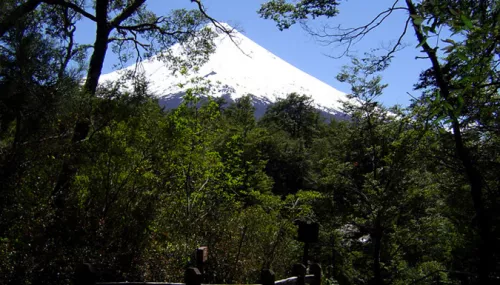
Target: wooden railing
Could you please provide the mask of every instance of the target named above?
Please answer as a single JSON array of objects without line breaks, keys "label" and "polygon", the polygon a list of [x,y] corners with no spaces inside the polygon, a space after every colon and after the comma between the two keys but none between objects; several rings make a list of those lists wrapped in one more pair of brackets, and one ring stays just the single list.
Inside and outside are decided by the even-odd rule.
[{"label": "wooden railing", "polygon": [[[184,283],[152,282],[96,282],[97,278],[97,275],[92,265],[87,263],[78,266],[75,273],[74,284],[77,285],[202,285],[203,276],[199,269],[195,267],[189,267],[185,272]],[[254,285],[303,285],[307,284],[314,285],[321,285],[322,272],[320,264],[311,264],[309,267],[309,274],[307,274],[307,269],[305,265],[301,264],[295,264],[292,268],[292,272],[293,276],[282,280],[275,281],[275,275],[272,270],[266,269],[261,271],[261,277],[259,283]]]}]

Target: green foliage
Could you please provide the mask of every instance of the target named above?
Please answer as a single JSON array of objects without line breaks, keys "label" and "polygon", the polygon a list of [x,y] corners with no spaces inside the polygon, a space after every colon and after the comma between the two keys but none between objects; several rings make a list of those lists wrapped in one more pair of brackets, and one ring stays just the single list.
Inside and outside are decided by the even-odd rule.
[{"label": "green foliage", "polygon": [[304,20],[310,18],[314,19],[320,17],[327,17],[327,18],[336,16],[338,12],[337,7],[339,5],[339,1],[325,0],[319,0],[313,1],[309,0],[293,1],[295,2],[283,0],[274,0],[266,2],[262,5],[258,12],[263,18],[274,20],[280,30],[288,29],[289,28],[298,21]]},{"label": "green foliage", "polygon": [[[289,277],[291,265],[301,260],[303,245],[296,240],[296,221],[320,222],[319,242],[311,245],[310,260],[322,263],[327,281],[334,284],[470,284],[480,282],[477,276],[482,241],[476,201],[470,199],[472,177],[464,173],[465,161],[457,149],[457,139],[462,142],[483,184],[481,194],[489,228],[488,245],[499,243],[498,125],[498,6],[492,1],[420,1],[411,17],[422,38],[432,37],[444,26],[456,34],[443,40],[445,47],[437,60],[443,77],[433,68],[423,72],[417,87],[423,94],[409,109],[383,107],[377,100],[385,88],[380,75],[390,60],[371,57],[356,59],[337,78],[351,85],[351,100],[343,105],[350,120],[325,123],[308,96],[292,93],[270,106],[261,120],[256,120],[251,94],[225,106],[222,101],[210,97],[210,82],[195,78],[180,107],[166,112],[149,94],[147,79],[131,73],[134,84],[127,92],[119,88],[120,83],[100,86],[93,98],[81,90],[79,75],[86,55],[80,47],[67,45],[75,22],[82,16],[58,6],[43,5],[10,28],[0,43],[0,284],[70,284],[76,264],[89,261],[103,271],[102,281],[182,281],[185,267],[193,264],[193,248],[209,246],[209,260],[205,269],[206,283],[255,283],[262,268],[272,268],[279,278]],[[178,34],[163,34],[155,30],[140,30],[140,39],[149,41],[151,49],[139,50],[144,54],[183,41],[190,62],[183,62],[163,53],[174,69],[185,75],[205,61],[212,50],[213,30],[195,28],[208,21],[201,11],[178,10],[162,19],[140,6],[122,25],[133,26],[151,22],[163,25],[161,31],[183,31]],[[309,17],[335,17],[338,1],[269,1],[260,11],[264,17],[275,19],[282,29]],[[63,196],[54,192],[61,171],[69,160],[71,174]],[[74,141],[75,122],[82,118],[88,119],[88,136]],[[108,11],[113,15],[129,7],[130,1],[112,1]],[[1,7],[11,10],[21,1],[3,1]],[[498,260],[498,250],[491,246],[491,261]],[[498,267],[490,266],[491,277],[499,273]],[[195,40],[188,36],[200,33],[204,36]],[[419,48],[428,48],[423,39]],[[436,78],[444,79],[445,89]],[[117,45],[117,53],[126,47]]]},{"label": "green foliage", "polygon": [[[322,222],[328,229],[323,238],[332,248],[335,262],[329,270],[342,284],[357,284],[369,280],[375,284],[385,284],[391,281],[397,284],[407,284],[443,267],[451,262],[451,252],[457,244],[453,239],[456,234],[456,230],[449,219],[443,217],[440,207],[444,202],[439,189],[433,183],[434,174],[419,162],[418,156],[424,155],[429,151],[423,146],[432,138],[428,132],[410,119],[409,115],[396,109],[388,110],[377,104],[374,98],[382,93],[384,86],[380,84],[381,78],[375,75],[371,65],[364,65],[362,60],[355,59],[353,67],[338,76],[352,85],[352,97],[358,99],[352,103],[346,103],[344,108],[351,118],[351,122],[331,124],[331,130],[337,137],[319,141],[317,147],[323,150],[317,158],[321,188],[328,193],[325,208],[329,205],[330,210],[319,216],[330,217]],[[324,256],[327,260],[333,257]]]},{"label": "green foliage", "polygon": [[307,146],[316,135],[321,121],[319,113],[315,108],[313,104],[313,100],[309,97],[293,93],[288,95],[285,99],[278,99],[277,102],[267,109],[265,114],[261,120],[262,123],[268,125],[270,129],[286,131],[293,139],[301,138]]},{"label": "green foliage", "polygon": [[[498,243],[498,202],[497,179],[493,179],[493,172],[498,172],[496,161],[497,153],[489,142],[496,142],[498,105],[498,78],[499,10],[498,1],[407,1],[395,3],[390,9],[383,10],[372,19],[368,19],[366,26],[332,29],[333,25],[325,24],[323,32],[316,33],[311,29],[305,29],[325,43],[347,43],[347,53],[352,45],[376,28],[397,10],[409,11],[406,23],[401,23],[403,32],[400,38],[384,56],[353,61],[353,65],[341,73],[337,79],[351,84],[354,97],[360,99],[357,104],[347,104],[345,110],[354,115],[354,121],[361,129],[370,133],[369,137],[359,136],[355,142],[355,156],[371,154],[371,158],[366,159],[375,179],[359,173],[355,179],[358,187],[364,185],[363,181],[370,181],[369,185],[375,192],[366,187],[361,189],[371,194],[381,194],[380,186],[393,184],[378,184],[379,179],[384,179],[384,173],[391,170],[387,163],[395,163],[402,157],[407,157],[400,170],[401,179],[408,181],[405,173],[420,169],[420,165],[407,166],[416,159],[426,165],[417,173],[424,178],[427,170],[432,169],[425,183],[441,196],[434,202],[441,206],[430,221],[439,221],[442,226],[454,233],[447,238],[454,240],[448,244],[441,243],[450,258],[417,266],[422,276],[408,275],[398,282],[402,284],[446,281],[479,284],[492,283],[499,271],[497,266],[499,254],[494,245]],[[396,109],[392,115],[382,120],[377,113],[384,110],[374,99],[384,91],[379,78],[374,72],[382,71],[401,46],[403,38],[408,28],[412,28],[416,36],[418,49],[422,51],[430,67],[422,73],[415,87],[423,93],[415,99],[407,113],[401,113]],[[287,28],[298,20],[314,15],[310,10],[305,16],[293,18],[290,13],[295,6],[284,1],[267,1],[260,11],[263,18],[274,20],[280,29]],[[331,181],[340,181],[343,188],[348,182],[345,177],[337,174],[350,170],[342,165],[336,165],[333,159],[324,160],[325,166],[335,168]],[[397,136],[387,137],[376,131],[381,125],[390,124],[393,119],[407,122],[393,128],[399,129]],[[349,283],[354,276],[351,270],[344,269],[338,278],[341,283]],[[417,147],[418,151],[405,150],[404,144],[414,144],[413,140],[421,141],[427,148]],[[326,152],[329,140],[323,139],[318,146]],[[375,284],[384,284],[382,276],[371,281]],[[374,165],[382,165],[383,172],[374,171]],[[404,152],[396,156],[387,155],[396,150]],[[308,1],[312,6],[323,1]],[[329,8],[322,8],[323,12],[329,13]],[[344,145],[341,152],[349,152]],[[428,195],[421,199],[435,199]],[[411,209],[418,206],[412,202]],[[395,148],[386,148],[391,143]],[[389,201],[391,196],[381,199]],[[341,208],[349,213],[353,210]],[[387,136],[392,134],[386,128]],[[363,283],[366,279],[355,281]]]}]

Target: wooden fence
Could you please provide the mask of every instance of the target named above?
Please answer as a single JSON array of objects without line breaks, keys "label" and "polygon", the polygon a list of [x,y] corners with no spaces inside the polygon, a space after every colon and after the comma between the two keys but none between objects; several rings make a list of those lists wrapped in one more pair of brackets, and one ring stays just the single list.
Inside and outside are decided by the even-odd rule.
[{"label": "wooden fence", "polygon": [[[74,281],[74,285],[202,285],[203,275],[197,267],[190,267],[185,270],[184,283],[152,282],[96,282],[97,275],[91,264],[80,264],[76,269]],[[311,264],[309,267],[309,274],[307,274],[307,269],[305,265],[301,264],[295,264],[292,268],[292,277],[276,281],[274,271],[267,269],[261,271],[261,277],[258,284],[267,285],[303,285],[307,284],[314,285],[321,285],[322,272],[320,264]]]}]

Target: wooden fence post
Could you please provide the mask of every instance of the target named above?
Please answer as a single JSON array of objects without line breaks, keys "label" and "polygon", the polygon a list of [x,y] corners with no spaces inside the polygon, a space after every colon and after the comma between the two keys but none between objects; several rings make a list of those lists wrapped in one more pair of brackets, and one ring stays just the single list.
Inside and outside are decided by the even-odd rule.
[{"label": "wooden fence post", "polygon": [[190,267],[186,269],[185,274],[185,284],[188,285],[200,285],[202,282],[202,275],[200,271],[195,267]]},{"label": "wooden fence post", "polygon": [[262,285],[274,285],[275,283],[275,274],[272,270],[268,269],[263,269],[261,272],[261,281]]},{"label": "wooden fence post", "polygon": [[204,276],[204,270],[205,264],[208,259],[208,247],[205,246],[197,248],[195,253],[196,265],[200,272],[201,272],[202,276]]},{"label": "wooden fence post", "polygon": [[74,283],[76,285],[95,285],[96,281],[96,276],[95,271],[92,265],[88,263],[83,263],[85,264],[80,264],[75,268]]},{"label": "wooden fence post", "polygon": [[298,264],[294,264],[292,268],[292,272],[293,276],[297,276],[297,280],[296,284],[299,285],[305,285],[306,266],[304,264],[296,263]]},{"label": "wooden fence post", "polygon": [[313,264],[311,264],[309,270],[310,268],[310,273],[311,273],[315,276],[314,281],[309,285],[321,285],[322,271],[321,267],[319,264],[315,263]]}]

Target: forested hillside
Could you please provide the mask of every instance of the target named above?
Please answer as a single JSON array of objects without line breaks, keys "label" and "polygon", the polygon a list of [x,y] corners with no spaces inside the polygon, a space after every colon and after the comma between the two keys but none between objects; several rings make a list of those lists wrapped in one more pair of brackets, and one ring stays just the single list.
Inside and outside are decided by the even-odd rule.
[{"label": "forested hillside", "polygon": [[[297,221],[316,222],[320,225],[319,242],[311,244],[310,259],[323,265],[325,283],[356,284],[498,284],[500,280],[500,178],[500,98],[499,94],[500,32],[500,4],[497,0],[471,1],[398,1],[365,27],[321,36],[337,41],[356,41],[393,10],[405,10],[409,19],[401,25],[405,33],[414,34],[428,67],[415,82],[415,97],[410,106],[386,108],[376,100],[386,88],[381,76],[401,43],[385,53],[356,58],[336,78],[351,86],[351,102],[342,107],[350,120],[328,121],[319,114],[308,94],[293,93],[269,107],[264,115],[256,120],[250,95],[229,103],[217,98],[199,99],[210,92],[203,80],[185,94],[183,103],[173,110],[162,109],[148,90],[148,79],[134,73],[125,75],[135,86],[126,92],[120,82],[98,85],[107,50],[117,53],[123,62],[160,53],[171,70],[184,74],[203,64],[214,50],[213,40],[217,33],[232,33],[208,15],[200,1],[193,1],[195,10],[174,10],[168,15],[156,15],[145,7],[146,0],[2,0],[0,10],[0,284],[69,284],[76,266],[86,261],[107,270],[109,281],[181,281],[196,247],[209,246],[209,260],[205,269],[207,283],[256,283],[262,268],[272,268],[279,277],[289,277],[291,266],[302,259],[303,244],[297,240]],[[341,9],[340,1],[309,0],[289,1],[275,0],[264,3],[259,15],[276,21],[281,30],[308,19],[334,18]],[[89,46],[76,43],[74,36],[78,21],[95,21],[95,43]],[[168,48],[179,42],[183,48],[182,57],[168,52]],[[451,32],[451,37],[434,41],[442,28]]]}]

